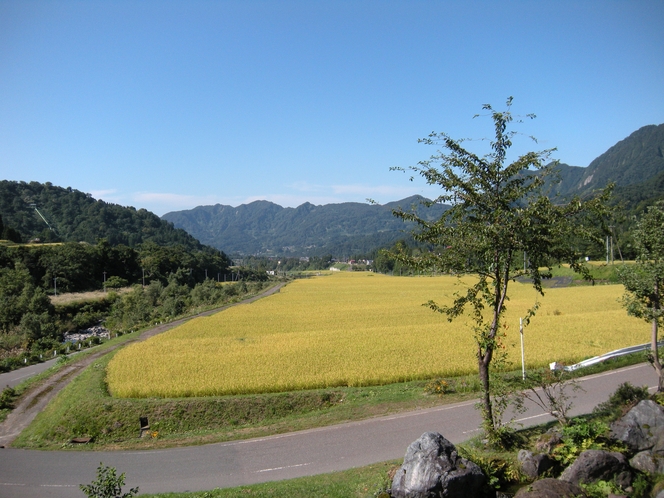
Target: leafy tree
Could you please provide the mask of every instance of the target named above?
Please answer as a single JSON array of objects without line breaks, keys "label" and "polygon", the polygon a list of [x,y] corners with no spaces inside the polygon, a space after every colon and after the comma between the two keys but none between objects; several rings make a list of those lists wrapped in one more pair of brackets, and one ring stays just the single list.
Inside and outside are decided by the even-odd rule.
[{"label": "leafy tree", "polygon": [[623,299],[623,303],[629,315],[637,317],[651,323],[651,345],[650,360],[658,374],[658,392],[664,392],[664,369],[660,361],[657,348],[658,329],[664,322],[664,315],[662,308],[664,297],[664,212],[660,205],[650,207],[637,224],[634,233],[634,241],[637,257],[635,265],[631,266],[623,266],[618,269],[618,275],[626,290]]},{"label": "leafy tree", "polygon": [[43,334],[53,334],[52,318],[53,308],[48,297],[43,290],[33,286],[27,269],[21,263],[17,263],[14,269],[6,268],[0,268],[0,332],[10,332],[14,326],[21,324],[22,332],[27,332],[27,336],[31,339],[39,339]]},{"label": "leafy tree", "polygon": [[[588,270],[580,262],[580,256],[574,248],[574,240],[595,237],[601,215],[605,214],[609,189],[600,197],[585,201],[576,198],[564,205],[555,205],[543,192],[545,180],[552,172],[552,164],[544,166],[554,149],[525,153],[508,164],[507,159],[516,132],[507,130],[513,119],[510,96],[506,112],[498,112],[489,105],[483,106],[493,120],[495,137],[490,143],[490,151],[482,157],[462,147],[463,140],[456,140],[444,133],[433,133],[419,142],[441,146],[444,150],[408,169],[424,178],[428,184],[442,187],[442,194],[434,200],[424,204],[447,203],[453,206],[434,221],[425,220],[414,211],[395,210],[394,215],[406,221],[416,222],[418,228],[413,235],[416,240],[432,245],[434,249],[408,255],[405,251],[396,251],[395,257],[411,268],[449,271],[457,275],[473,275],[475,280],[460,280],[466,291],[455,294],[453,303],[440,305],[432,300],[424,305],[447,316],[450,321],[464,314],[467,308],[474,322],[473,326],[479,375],[483,393],[481,403],[484,427],[490,438],[498,436],[501,422],[493,410],[490,369],[492,361],[501,352],[502,320],[508,299],[509,283],[518,278],[528,278],[539,294],[543,294],[542,280],[550,276],[550,265],[557,262],[566,262],[589,279]],[[529,317],[536,313],[537,301],[529,312]],[[523,265],[525,252],[530,263]]]},{"label": "leafy tree", "polygon": [[122,493],[122,487],[125,482],[125,472],[118,476],[115,467],[104,466],[101,462],[97,470],[97,479],[88,485],[79,485],[80,489],[85,493],[88,498],[130,498],[138,494],[139,488],[132,488],[128,493]]}]

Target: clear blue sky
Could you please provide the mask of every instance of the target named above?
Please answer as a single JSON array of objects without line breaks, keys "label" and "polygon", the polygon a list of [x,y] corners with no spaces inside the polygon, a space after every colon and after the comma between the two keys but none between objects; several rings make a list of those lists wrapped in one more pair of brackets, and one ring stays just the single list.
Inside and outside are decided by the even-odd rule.
[{"label": "clear blue sky", "polygon": [[501,110],[508,95],[514,96],[513,113],[538,115],[521,128],[541,141],[518,145],[530,149],[557,147],[556,159],[581,167],[642,126],[664,123],[664,1],[561,0],[465,1],[184,1],[62,1],[0,0],[0,179],[47,182],[80,190],[107,201],[148,209],[158,214],[214,203],[237,205],[261,198],[292,207],[307,201],[316,204],[374,199],[382,204],[417,193],[435,195],[432,190],[388,168],[412,165],[436,151],[416,141],[435,130],[457,137],[489,138],[492,125],[487,118],[471,119],[486,102]]}]

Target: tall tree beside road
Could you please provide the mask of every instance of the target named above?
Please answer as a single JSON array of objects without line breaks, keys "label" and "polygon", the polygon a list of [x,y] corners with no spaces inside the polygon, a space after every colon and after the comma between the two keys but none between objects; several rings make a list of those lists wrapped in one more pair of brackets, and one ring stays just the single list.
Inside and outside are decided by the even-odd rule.
[{"label": "tall tree beside road", "polygon": [[636,264],[632,266],[623,266],[618,269],[618,273],[626,291],[622,301],[629,315],[643,319],[651,324],[651,347],[650,360],[658,374],[658,392],[664,392],[664,369],[660,361],[657,348],[658,329],[664,322],[664,314],[662,310],[662,303],[664,299],[664,213],[661,204],[649,208],[639,221],[634,232],[634,241],[637,254]]},{"label": "tall tree beside road", "polygon": [[[459,276],[470,275],[477,277],[473,284],[465,283],[465,291],[457,293],[452,303],[439,305],[433,299],[424,305],[447,316],[450,321],[464,314],[467,308],[472,319],[479,373],[483,393],[481,405],[485,430],[490,438],[499,438],[500,410],[493,410],[490,369],[492,360],[500,357],[502,320],[506,307],[509,283],[520,277],[528,278],[538,293],[543,295],[542,280],[550,277],[551,264],[565,262],[589,278],[588,270],[582,265],[574,243],[580,238],[601,240],[602,219],[610,189],[605,190],[601,196],[586,201],[576,198],[563,205],[557,205],[544,194],[545,178],[552,174],[552,165],[544,166],[555,149],[524,153],[508,164],[508,153],[518,132],[507,130],[514,118],[511,112],[512,98],[509,97],[506,112],[498,112],[489,105],[483,106],[493,120],[494,137],[490,142],[490,150],[484,155],[478,155],[461,146],[464,140],[456,140],[444,133],[433,133],[419,142],[442,147],[443,151],[407,169],[424,178],[429,185],[439,186],[443,192],[431,203],[445,203],[453,205],[439,219],[430,222],[418,216],[415,211],[394,210],[395,217],[417,223],[414,239],[431,245],[431,250],[413,256],[398,250],[394,256],[409,267],[447,271]],[[538,307],[535,302],[528,315],[532,316]]]}]

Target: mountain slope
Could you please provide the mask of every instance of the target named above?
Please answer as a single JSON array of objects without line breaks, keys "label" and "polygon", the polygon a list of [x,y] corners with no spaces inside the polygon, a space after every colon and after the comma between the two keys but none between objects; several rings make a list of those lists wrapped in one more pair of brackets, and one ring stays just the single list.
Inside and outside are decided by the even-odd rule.
[{"label": "mountain slope", "polygon": [[[89,195],[74,189],[54,186],[50,183],[20,182],[2,180],[0,184],[0,211],[4,224],[18,230],[23,241],[38,237],[45,241],[51,240],[95,243],[98,239],[105,238],[112,245],[122,244],[134,247],[144,242],[150,241],[162,246],[179,244],[190,250],[200,250],[202,246],[198,241],[184,230],[175,228],[170,224],[147,210],[121,206],[94,199]],[[39,212],[47,221],[41,219]]]},{"label": "mountain slope", "polygon": [[604,188],[608,183],[613,182],[620,187],[642,183],[664,172],[664,124],[644,126],[610,148],[590,163],[577,183],[568,190],[567,194],[575,194]]},{"label": "mountain slope", "polygon": [[[400,206],[407,210],[420,203],[423,198],[415,196],[386,205],[374,205],[359,203],[344,203],[315,206],[309,203],[293,208],[284,208],[268,201],[257,201],[236,207],[222,205],[200,206],[190,210],[167,213],[162,218],[185,230],[205,243],[221,249],[228,253],[251,254],[268,254],[315,255],[330,253],[339,256],[369,251],[377,246],[391,243],[403,237],[409,226],[392,215],[392,209]],[[439,216],[447,207],[438,205],[429,208],[419,205],[418,212],[432,220]]]}]

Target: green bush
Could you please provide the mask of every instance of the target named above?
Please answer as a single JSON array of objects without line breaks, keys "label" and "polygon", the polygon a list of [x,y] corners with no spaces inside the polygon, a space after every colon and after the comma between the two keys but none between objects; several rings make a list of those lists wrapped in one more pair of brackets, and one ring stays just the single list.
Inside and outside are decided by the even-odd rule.
[{"label": "green bush", "polygon": [[574,462],[581,452],[591,449],[608,449],[608,442],[606,435],[608,432],[608,424],[598,420],[573,419],[570,424],[562,428],[562,444],[553,450],[552,456],[564,466],[567,466]]},{"label": "green bush", "polygon": [[640,401],[650,397],[647,386],[639,387],[633,386],[630,382],[625,382],[619,386],[615,392],[611,395],[607,401],[597,405],[593,411],[597,415],[601,415],[606,417],[610,420],[614,420],[619,418],[628,410]]},{"label": "green bush", "polygon": [[139,487],[133,488],[127,493],[122,494],[122,487],[125,481],[125,474],[123,473],[118,476],[114,467],[105,466],[101,463],[97,470],[97,479],[93,481],[90,485],[79,485],[80,489],[85,493],[88,498],[130,498],[138,493]]},{"label": "green bush", "polygon": [[14,402],[17,396],[16,391],[10,387],[6,387],[0,395],[0,410],[11,409],[14,407]]}]

